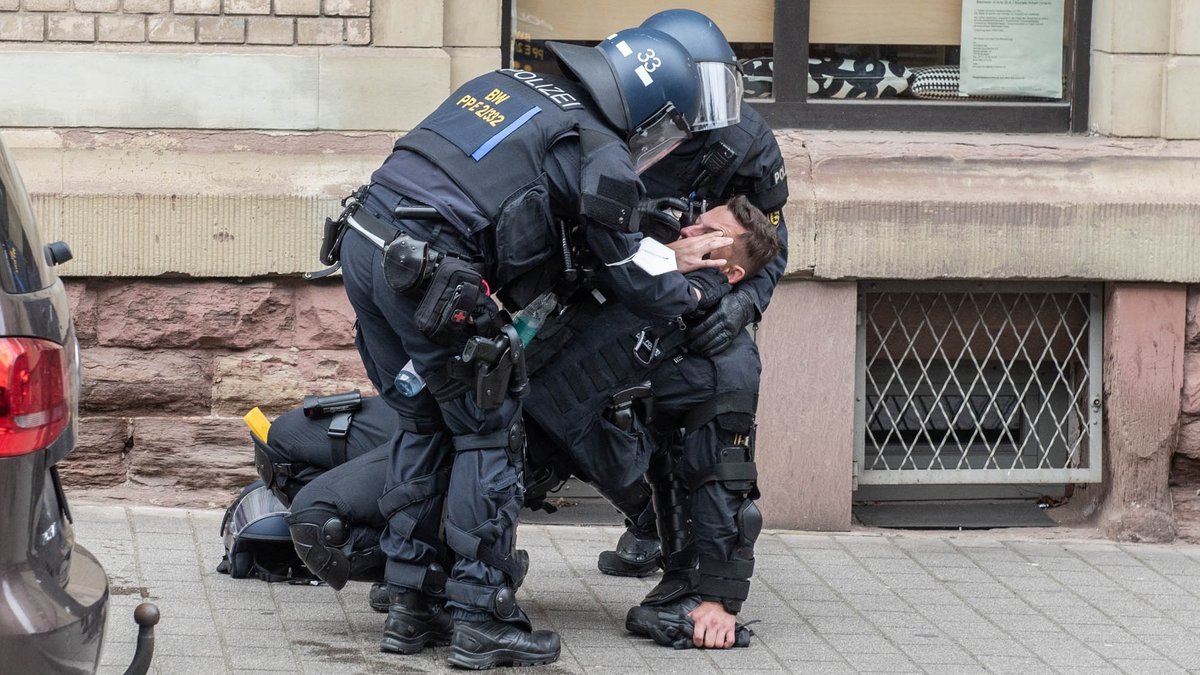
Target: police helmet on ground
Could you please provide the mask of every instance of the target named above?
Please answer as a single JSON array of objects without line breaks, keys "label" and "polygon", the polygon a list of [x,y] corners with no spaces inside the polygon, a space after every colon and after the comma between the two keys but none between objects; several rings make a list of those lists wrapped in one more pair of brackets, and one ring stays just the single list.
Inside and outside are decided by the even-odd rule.
[{"label": "police helmet on ground", "polygon": [[692,132],[696,132],[734,125],[740,122],[740,114],[744,85],[738,60],[720,28],[704,14],[688,9],[671,9],[654,14],[642,23],[640,27],[653,29],[666,33],[685,46],[697,65],[702,85],[702,96],[698,113],[691,123]]},{"label": "police helmet on ground", "polygon": [[605,119],[614,127],[626,134],[635,165],[639,173],[666,155],[691,135],[690,120],[696,119],[700,103],[700,77],[694,62],[687,50],[675,39],[660,31],[642,28],[619,31],[592,48],[554,42],[546,44],[564,69],[574,76],[591,95]]},{"label": "police helmet on ground", "polygon": [[289,511],[260,479],[244,488],[225,513],[221,527],[221,534],[225,547],[225,556],[217,570],[236,578],[258,578],[268,582],[285,581],[312,581],[316,579],[304,566],[296,554],[286,520]]}]

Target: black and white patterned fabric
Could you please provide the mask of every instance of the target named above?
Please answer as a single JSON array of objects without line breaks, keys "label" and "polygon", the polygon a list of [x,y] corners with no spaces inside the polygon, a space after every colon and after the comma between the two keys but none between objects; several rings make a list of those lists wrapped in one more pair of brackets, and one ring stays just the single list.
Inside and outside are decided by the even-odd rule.
[{"label": "black and white patterned fabric", "polygon": [[838,58],[809,59],[808,96],[841,99],[868,99],[891,98],[905,94],[910,86],[912,71],[904,66],[880,59],[852,59]]},{"label": "black and white patterned fabric", "polygon": [[771,98],[773,94],[773,58],[769,57],[746,59],[739,62],[742,69],[744,86],[744,98]]},{"label": "black and white patterned fabric", "polygon": [[[905,94],[910,86],[912,71],[904,66],[883,60],[875,59],[824,58],[820,59],[809,59],[808,95],[813,97],[867,99],[896,97]],[[741,61],[746,98],[770,98],[773,93],[773,57],[761,57]]]},{"label": "black and white patterned fabric", "polygon": [[958,66],[939,65],[939,66],[920,67],[912,69],[913,77],[910,89],[912,97],[926,99],[954,99],[962,97],[959,92],[960,72]]}]

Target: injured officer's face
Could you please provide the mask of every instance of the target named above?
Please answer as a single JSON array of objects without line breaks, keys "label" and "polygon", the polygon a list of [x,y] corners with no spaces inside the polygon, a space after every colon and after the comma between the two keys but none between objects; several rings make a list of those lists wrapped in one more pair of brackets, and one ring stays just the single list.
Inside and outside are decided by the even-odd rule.
[{"label": "injured officer's face", "polygon": [[721,268],[731,284],[737,284],[745,275],[746,250],[742,237],[747,230],[741,225],[727,206],[721,205],[704,212],[692,224],[680,230],[680,236],[686,238],[714,232],[718,232],[732,239],[734,243],[728,246],[713,250],[704,258],[725,259],[727,264]]}]

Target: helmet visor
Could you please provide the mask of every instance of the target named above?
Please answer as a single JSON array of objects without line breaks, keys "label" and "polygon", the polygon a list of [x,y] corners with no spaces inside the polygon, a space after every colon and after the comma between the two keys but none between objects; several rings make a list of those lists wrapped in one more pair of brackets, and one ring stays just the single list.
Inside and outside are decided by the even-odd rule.
[{"label": "helmet visor", "polygon": [[699,111],[691,126],[693,131],[704,131],[734,125],[740,122],[740,113],[744,87],[743,79],[737,65],[712,61],[697,62],[701,80],[701,99]]},{"label": "helmet visor", "polygon": [[671,152],[683,142],[692,136],[685,118],[670,104],[668,104],[635,130],[628,144],[636,171],[639,175]]},{"label": "helmet visor", "polygon": [[230,550],[241,532],[259,520],[274,513],[285,513],[289,511],[270,490],[263,485],[248,492],[239,499],[231,514],[224,531],[224,541],[226,550]]}]

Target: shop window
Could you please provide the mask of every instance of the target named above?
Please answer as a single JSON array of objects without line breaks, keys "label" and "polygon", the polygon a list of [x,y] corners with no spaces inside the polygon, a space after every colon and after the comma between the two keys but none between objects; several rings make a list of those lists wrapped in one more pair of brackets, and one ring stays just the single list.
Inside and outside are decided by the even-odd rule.
[{"label": "shop window", "polygon": [[[1091,0],[818,0],[695,0],[689,6],[708,15],[722,28],[742,62],[747,97],[775,127],[955,131],[1052,132],[1086,131],[1090,48]],[[554,72],[553,59],[543,47],[548,39],[591,45],[617,29],[636,25],[654,12],[680,5],[672,2],[621,0],[510,0],[509,25],[511,63],[517,67]]]}]

